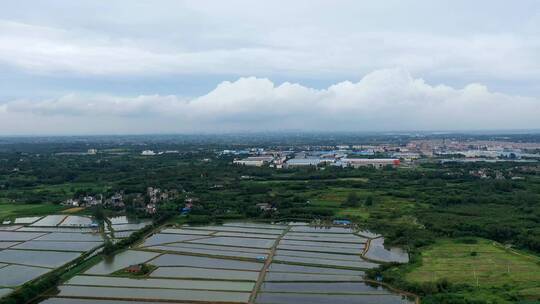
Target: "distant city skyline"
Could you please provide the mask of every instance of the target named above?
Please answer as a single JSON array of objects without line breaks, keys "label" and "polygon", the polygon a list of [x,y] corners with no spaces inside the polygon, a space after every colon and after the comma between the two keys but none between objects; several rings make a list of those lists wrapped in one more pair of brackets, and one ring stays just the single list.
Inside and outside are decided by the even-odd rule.
[{"label": "distant city skyline", "polygon": [[454,1],[447,3],[423,0],[374,2],[342,1],[274,1],[270,2],[230,1],[121,1],[107,2],[58,0],[41,2],[25,0],[3,4],[0,13],[0,135],[34,135],[208,133],[277,131],[398,131],[447,130],[458,131],[540,129],[540,2],[530,0],[509,5],[507,1]]}]

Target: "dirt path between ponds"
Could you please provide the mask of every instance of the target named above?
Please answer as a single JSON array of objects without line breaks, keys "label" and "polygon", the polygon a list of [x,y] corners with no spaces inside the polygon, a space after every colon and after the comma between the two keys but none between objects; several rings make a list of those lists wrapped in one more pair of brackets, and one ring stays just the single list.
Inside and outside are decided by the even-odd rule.
[{"label": "dirt path between ponds", "polygon": [[256,283],[251,293],[250,298],[248,302],[248,304],[254,304],[259,290],[263,283],[268,269],[271,264],[276,251],[277,247],[281,240],[284,236],[291,228],[289,225],[275,241],[269,252],[268,257],[265,262],[263,267],[260,272]]}]

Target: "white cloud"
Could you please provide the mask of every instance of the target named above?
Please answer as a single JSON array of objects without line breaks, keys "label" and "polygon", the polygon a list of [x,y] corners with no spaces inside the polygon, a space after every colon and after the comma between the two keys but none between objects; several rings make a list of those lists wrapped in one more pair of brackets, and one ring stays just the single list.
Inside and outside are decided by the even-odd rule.
[{"label": "white cloud", "polygon": [[348,31],[346,27],[331,27],[315,23],[295,24],[290,20],[286,20],[286,25],[271,27],[256,22],[251,30],[240,24],[228,20],[208,21],[215,16],[206,11],[202,18],[213,26],[197,27],[191,23],[181,28],[174,28],[176,35],[169,36],[163,25],[157,25],[154,35],[137,35],[135,30],[141,27],[134,24],[134,32],[112,33],[106,30],[35,25],[22,22],[0,20],[0,63],[26,72],[53,75],[58,74],[113,77],[199,74],[204,75],[275,75],[316,78],[323,77],[349,77],[383,68],[400,67],[415,73],[435,75],[439,78],[506,80],[540,80],[540,40],[538,34],[497,32],[491,33],[464,33],[460,35],[422,31],[376,30]]},{"label": "white cloud", "polygon": [[[471,84],[459,89],[443,85],[431,85],[401,69],[385,69],[371,72],[357,82],[341,82],[324,89],[313,89],[298,84],[286,83],[277,85],[267,79],[251,77],[222,83],[206,95],[189,99],[176,96],[144,95],[133,97],[121,97],[106,95],[85,96],[74,94],[46,100],[14,100],[4,104],[4,114],[0,113],[0,130],[14,129],[17,124],[9,120],[1,121],[3,116],[29,117],[21,130],[32,129],[34,123],[41,125],[40,132],[56,132],[63,127],[72,132],[106,133],[111,132],[170,132],[274,130],[300,129],[305,130],[351,130],[355,131],[392,130],[437,130],[540,128],[540,101],[536,98],[509,95],[491,92],[483,85]],[[92,122],[92,129],[87,126],[77,128],[78,122],[84,124]],[[47,127],[47,121],[54,122],[54,126]]]}]

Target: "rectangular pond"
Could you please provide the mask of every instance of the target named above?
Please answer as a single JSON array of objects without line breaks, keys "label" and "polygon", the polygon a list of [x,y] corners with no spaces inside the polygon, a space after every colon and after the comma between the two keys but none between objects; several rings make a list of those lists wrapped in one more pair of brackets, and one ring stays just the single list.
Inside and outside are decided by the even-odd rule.
[{"label": "rectangular pond", "polygon": [[138,230],[139,230],[152,223],[149,221],[144,221],[146,222],[136,223],[122,224],[116,225],[112,225],[113,230],[116,231]]},{"label": "rectangular pond", "polygon": [[250,238],[226,237],[213,237],[197,240],[189,241],[188,243],[206,244],[215,245],[232,246],[243,247],[260,248],[269,249],[274,245],[275,241],[273,240],[262,239]]},{"label": "rectangular pond", "polygon": [[305,294],[283,293],[259,293],[256,300],[256,303],[261,304],[338,304],[386,304],[395,304],[414,303],[402,299],[402,296],[389,294],[385,295],[338,295],[316,294]]},{"label": "rectangular pond", "polygon": [[21,231],[30,232],[50,232],[71,233],[94,233],[99,232],[97,228],[76,227],[78,228],[72,227],[23,227],[19,229],[18,228],[17,232]]},{"label": "rectangular pond", "polygon": [[53,232],[55,233],[50,233],[42,236],[35,239],[37,241],[71,241],[76,242],[80,241],[87,242],[100,242],[103,240],[101,235],[96,233],[63,233]]},{"label": "rectangular pond", "polygon": [[362,261],[360,254],[355,255],[335,254],[330,253],[308,252],[304,251],[282,250],[276,250],[276,255],[281,255],[301,257],[307,257],[327,259],[335,260],[356,261]]},{"label": "rectangular pond", "polygon": [[41,219],[43,217],[37,216],[35,217],[20,217],[15,219],[14,222],[16,224],[31,224]]},{"label": "rectangular pond", "polygon": [[181,289],[204,290],[231,291],[244,291],[249,292],[254,288],[254,283],[250,282],[238,282],[216,281],[203,280],[159,279],[154,278],[148,279],[136,279],[120,277],[92,276],[76,276],[64,284],[67,285],[99,286],[116,287],[147,288]]},{"label": "rectangular pond", "polygon": [[296,273],[270,272],[266,274],[265,281],[268,282],[358,282],[363,281],[363,277],[356,275],[346,275],[324,274],[318,274]]},{"label": "rectangular pond", "polygon": [[50,271],[50,269],[44,268],[35,267],[19,265],[9,265],[0,269],[0,286],[11,287],[15,287],[21,285],[38,277]]},{"label": "rectangular pond", "polygon": [[318,265],[333,266],[349,268],[354,268],[369,269],[378,267],[380,265],[365,261],[347,261],[333,260],[313,258],[284,256],[277,255],[273,257],[275,261],[306,264],[311,265]]},{"label": "rectangular pond", "polygon": [[153,235],[145,240],[141,247],[152,246],[163,244],[176,242],[180,242],[204,238],[207,236],[191,235],[171,234],[167,234],[159,233]]},{"label": "rectangular pond", "polygon": [[100,275],[109,274],[134,264],[144,263],[154,258],[160,254],[158,253],[129,250],[120,253],[112,257],[106,258],[95,265],[85,272],[85,274],[89,274]]},{"label": "rectangular pond", "polygon": [[272,263],[269,268],[269,271],[274,272],[285,272],[300,273],[323,274],[331,274],[350,275],[363,276],[364,272],[363,271],[343,269],[323,267],[316,267],[296,265],[277,263]]},{"label": "rectangular pond", "polygon": [[335,227],[330,227],[322,226],[324,227],[314,226],[293,226],[290,231],[293,232],[304,232],[325,233],[333,233],[352,234],[353,230],[349,228]]},{"label": "rectangular pond", "polygon": [[252,222],[233,222],[229,223],[224,223],[223,226],[232,227],[254,228],[261,229],[274,229],[283,230],[287,228],[287,226],[286,225],[276,224],[258,223]]},{"label": "rectangular pond", "polygon": [[77,227],[82,226],[90,226],[94,223],[92,219],[88,217],[78,216],[69,216],[64,219],[64,221],[59,225],[62,226],[73,226]]},{"label": "rectangular pond", "polygon": [[263,257],[266,258],[268,254],[253,253],[237,251],[221,251],[206,249],[187,248],[167,246],[152,246],[150,247],[145,247],[146,250],[164,251],[170,253],[182,253],[200,255],[206,255],[220,257],[243,258],[251,259],[255,259]]},{"label": "rectangular pond", "polygon": [[326,242],[349,243],[361,244],[365,244],[368,240],[366,238],[356,237],[357,236],[338,237],[328,236],[327,234],[324,236],[306,236],[293,234],[289,233],[282,238],[285,240],[296,240],[305,241]]},{"label": "rectangular pond", "polygon": [[6,263],[21,264],[25,265],[47,267],[51,268],[55,268],[63,265],[78,257],[81,253],[73,252],[51,251],[42,251],[20,250],[7,249],[0,251],[0,262]]},{"label": "rectangular pond", "polygon": [[273,239],[277,239],[280,235],[272,234],[258,234],[250,233],[230,232],[217,232],[213,235],[216,236],[236,237],[255,238]]},{"label": "rectangular pond", "polygon": [[322,242],[318,241],[306,241],[298,240],[282,239],[279,243],[284,245],[307,246],[324,247],[339,248],[343,248],[361,250],[364,248],[364,243],[341,243],[325,241]]},{"label": "rectangular pond", "polygon": [[280,243],[277,247],[278,249],[298,251],[306,251],[317,252],[328,253],[349,254],[358,255],[362,253],[364,249],[363,247],[360,247],[356,249],[342,248],[323,247],[319,246],[308,246],[288,245],[284,245]]},{"label": "rectangular pond", "polygon": [[53,297],[40,302],[40,304],[163,304],[163,302],[143,301],[145,302],[139,301],[132,301],[110,300],[84,299],[80,298],[61,298]]},{"label": "rectangular pond", "polygon": [[205,249],[209,250],[222,251],[239,251],[253,253],[267,254],[270,251],[266,249],[251,248],[241,247],[228,246],[212,245],[203,244],[183,243],[171,243],[166,245],[172,247],[186,248]]},{"label": "rectangular pond", "polygon": [[76,286],[59,286],[60,296],[83,297],[113,299],[146,300],[190,301],[225,302],[235,302],[244,303],[249,300],[250,292],[235,292],[213,291],[191,290],[158,289],[152,288],[132,288],[110,287]]},{"label": "rectangular pond", "polygon": [[249,228],[229,226],[187,226],[184,228],[188,229],[199,230],[223,231],[233,232],[263,234],[275,234],[279,235],[281,234],[283,230],[279,229]]},{"label": "rectangular pond", "polygon": [[88,251],[101,245],[103,242],[93,242],[71,241],[28,241],[11,248],[16,249],[42,250],[70,251],[83,252]]},{"label": "rectangular pond", "polygon": [[0,231],[14,231],[19,229],[23,227],[22,225],[15,225],[1,226],[0,224]]},{"label": "rectangular pond", "polygon": [[159,267],[151,273],[151,277],[181,278],[200,279],[230,280],[251,281],[256,281],[259,275],[259,272],[253,271],[228,270],[187,267]]},{"label": "rectangular pond", "polygon": [[330,294],[390,294],[389,291],[379,286],[371,286],[361,282],[326,282],[322,283],[312,282],[299,282],[293,283],[289,282],[285,283],[273,282],[264,282],[261,287],[261,292],[280,292],[303,293],[320,293],[322,292]]},{"label": "rectangular pond", "polygon": [[194,230],[186,229],[170,228],[166,228],[161,231],[161,233],[178,234],[197,235],[210,235],[214,233],[214,231]]},{"label": "rectangular pond", "polygon": [[16,242],[4,241],[0,241],[0,249],[4,249],[9,248],[18,244],[21,244],[21,242]]},{"label": "rectangular pond", "polygon": [[47,227],[56,226],[62,222],[67,216],[65,215],[48,215],[36,222],[31,225],[32,226],[42,226]]},{"label": "rectangular pond", "polygon": [[222,269],[245,270],[250,270],[259,271],[263,267],[262,263],[242,261],[237,260],[213,258],[171,254],[165,254],[153,260],[151,264],[158,266],[185,266],[196,267],[211,268]]},{"label": "rectangular pond", "polygon": [[0,231],[0,241],[27,241],[44,235],[45,233],[24,232],[6,231]]}]

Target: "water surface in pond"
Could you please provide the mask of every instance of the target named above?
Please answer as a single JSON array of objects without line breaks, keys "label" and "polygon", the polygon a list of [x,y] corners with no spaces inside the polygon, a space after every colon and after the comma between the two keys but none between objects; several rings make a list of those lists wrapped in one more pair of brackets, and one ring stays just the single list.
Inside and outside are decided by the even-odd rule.
[{"label": "water surface in pond", "polygon": [[9,248],[15,245],[20,244],[22,243],[20,242],[8,242],[0,241],[0,249],[4,249]]},{"label": "water surface in pond", "polygon": [[336,295],[314,294],[304,294],[282,293],[260,293],[257,298],[256,303],[261,304],[333,304],[337,303],[342,304],[394,304],[413,303],[413,302],[405,300],[399,295]]},{"label": "water surface in pond", "polygon": [[362,243],[344,243],[328,242],[308,241],[294,240],[284,239],[280,241],[280,244],[286,245],[305,246],[325,247],[336,248],[341,248],[361,250],[360,248],[364,248],[364,244]]},{"label": "water surface in pond", "polygon": [[132,301],[110,300],[82,299],[72,298],[49,298],[39,303],[42,304],[163,304],[163,302],[151,302],[143,301],[145,302],[136,301]]},{"label": "water surface in pond", "polygon": [[182,229],[172,228],[162,229],[161,233],[175,234],[179,234],[198,235],[209,235],[215,233],[212,231],[196,230]]},{"label": "water surface in pond", "polygon": [[85,272],[85,274],[94,274],[98,275],[109,274],[134,264],[144,263],[153,258],[159,255],[159,253],[128,250],[114,256],[106,258]]},{"label": "water surface in pond", "polygon": [[39,241],[70,241],[97,242],[102,241],[101,235],[96,233],[65,233],[56,232],[52,233],[49,233],[34,240]]},{"label": "water surface in pond", "polygon": [[45,233],[24,232],[1,231],[0,231],[0,241],[27,241],[44,235]]},{"label": "water surface in pond", "polygon": [[9,288],[0,288],[0,297],[2,297],[12,292],[13,290]]},{"label": "water surface in pond", "polygon": [[93,220],[92,219],[88,217],[78,216],[68,216],[68,217],[64,219],[60,225],[61,226],[89,226],[93,224]]},{"label": "water surface in pond", "polygon": [[82,252],[90,250],[101,245],[101,242],[92,242],[58,241],[28,241],[11,248],[16,249],[42,250],[70,251]]},{"label": "water surface in pond", "polygon": [[274,257],[275,262],[276,261],[288,262],[295,263],[308,264],[321,265],[342,267],[353,268],[369,269],[378,267],[380,265],[365,261],[347,261],[333,260],[314,258],[284,256],[278,255]]},{"label": "water surface in pond", "polygon": [[325,274],[330,274],[353,275],[360,275],[358,276],[364,275],[364,272],[355,270],[342,269],[323,267],[319,267],[305,266],[286,264],[276,263],[272,263],[269,268],[269,271],[282,272],[293,272],[302,273]]},{"label": "water surface in pond", "polygon": [[256,281],[260,273],[253,271],[225,270],[221,269],[212,269],[188,267],[160,267],[151,273],[151,277],[183,278],[204,279],[229,280]]},{"label": "water surface in pond", "polygon": [[322,293],[320,292],[336,294],[334,293],[343,294],[390,294],[389,291],[379,286],[371,286],[362,282],[330,282],[320,283],[314,282],[308,283],[302,282],[290,283],[267,282],[262,284],[262,292],[282,292],[305,293]]},{"label": "water surface in pond", "polygon": [[384,238],[378,238],[371,240],[369,249],[365,255],[366,258],[377,261],[385,262],[389,262],[408,263],[409,259],[408,253],[404,250],[400,248],[396,247],[389,247],[388,249],[384,247]]},{"label": "water surface in pond", "polygon": [[262,229],[253,228],[249,228],[229,226],[186,226],[185,229],[202,230],[223,231],[234,232],[249,233],[272,234],[276,234],[278,235],[282,233],[282,229],[268,229],[260,228]]},{"label": "water surface in pond", "polygon": [[320,258],[325,259],[335,260],[358,261],[362,261],[359,254],[355,255],[335,254],[328,253],[308,252],[304,251],[282,250],[276,250],[275,254],[280,255],[302,257]]},{"label": "water surface in pond", "polygon": [[182,301],[239,302],[244,303],[249,300],[250,292],[233,292],[213,291],[191,290],[158,289],[150,288],[131,288],[109,287],[73,286],[59,286],[60,291],[59,296],[88,297],[112,299],[155,300]]},{"label": "water surface in pond", "polygon": [[66,217],[66,215],[49,215],[32,224],[31,226],[43,226],[45,227],[56,226],[62,222]]},{"label": "water surface in pond", "polygon": [[142,245],[142,247],[151,246],[169,243],[187,241],[203,238],[206,236],[190,235],[169,234],[165,234],[159,233],[153,235],[147,239],[145,241]]},{"label": "water surface in pond", "polygon": [[293,232],[304,232],[325,233],[336,233],[349,234],[353,233],[353,230],[349,228],[338,227],[316,226],[293,226],[290,231]]},{"label": "water surface in pond", "polygon": [[217,258],[202,257],[183,255],[169,254],[165,254],[160,256],[152,261],[152,264],[158,266],[185,266],[209,268],[225,269],[242,270],[254,270],[258,271],[262,268],[263,264],[261,263],[240,261],[236,260],[221,259]]},{"label": "water surface in pond", "polygon": [[50,271],[50,269],[35,267],[19,265],[10,265],[0,269],[0,286],[11,287],[19,286],[44,274]]},{"label": "water surface in pond", "polygon": [[269,250],[263,249],[253,248],[239,247],[229,246],[211,245],[203,244],[183,243],[171,243],[166,245],[172,247],[186,248],[203,249],[219,251],[240,251],[244,252],[253,253],[267,254]]},{"label": "water surface in pond", "polygon": [[64,284],[69,285],[97,286],[118,287],[147,288],[185,289],[201,290],[238,291],[251,291],[255,284],[251,282],[235,282],[219,281],[197,280],[183,280],[179,279],[175,280],[165,279],[137,279],[118,277],[94,276],[76,276]]},{"label": "water surface in pond", "polygon": [[210,238],[206,238],[198,240],[189,241],[189,243],[219,245],[238,246],[243,247],[262,248],[267,249],[272,247],[275,242],[274,240],[261,239],[251,238],[225,237],[214,237]]},{"label": "water surface in pond", "polygon": [[0,252],[0,262],[7,263],[21,264],[33,266],[49,267],[53,268],[58,267],[78,257],[81,253],[75,252],[47,251],[16,250],[6,249]]},{"label": "water surface in pond", "polygon": [[187,248],[167,246],[153,246],[149,247],[145,247],[145,249],[150,250],[169,252],[184,253],[189,254],[217,256],[218,257],[244,258],[251,259],[266,258],[268,254],[254,253],[245,252],[237,251],[222,251],[205,249]]},{"label": "water surface in pond", "polygon": [[272,282],[307,282],[311,281],[316,282],[356,282],[363,281],[363,277],[356,275],[349,275],[327,274],[319,274],[295,273],[273,272],[268,272],[265,278],[265,281]]},{"label": "water surface in pond", "polygon": [[347,254],[358,255],[362,253],[364,249],[362,245],[355,249],[345,248],[319,247],[321,246],[307,246],[291,245],[281,244],[281,243],[276,247],[279,249],[289,250],[306,251],[316,252],[329,253]]}]

